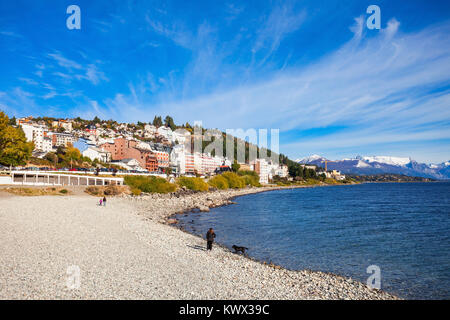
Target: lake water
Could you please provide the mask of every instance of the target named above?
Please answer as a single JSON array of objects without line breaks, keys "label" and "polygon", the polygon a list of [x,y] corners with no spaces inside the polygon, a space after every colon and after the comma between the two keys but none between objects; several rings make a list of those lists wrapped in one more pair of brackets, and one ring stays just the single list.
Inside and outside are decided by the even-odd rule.
[{"label": "lake water", "polygon": [[217,235],[216,241],[230,248],[233,244],[249,247],[248,256],[277,264],[289,269],[309,269],[335,273],[365,282],[370,275],[366,272],[369,265],[377,265],[381,271],[381,289],[407,299],[450,299],[450,182],[433,183],[384,183],[282,190],[249,195],[236,198],[237,204],[212,209],[209,213],[192,212],[187,215],[179,215],[180,223],[189,232],[204,235],[209,227],[213,227]]}]

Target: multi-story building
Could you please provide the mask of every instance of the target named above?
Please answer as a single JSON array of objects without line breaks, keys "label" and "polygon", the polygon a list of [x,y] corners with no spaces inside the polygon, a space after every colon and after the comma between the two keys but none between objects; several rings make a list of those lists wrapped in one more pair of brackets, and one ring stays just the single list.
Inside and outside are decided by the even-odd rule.
[{"label": "multi-story building", "polygon": [[53,148],[53,146],[52,139],[46,136],[44,136],[42,146],[42,151],[46,153],[51,152]]},{"label": "multi-story building", "polygon": [[113,143],[109,142],[99,145],[100,148],[110,152],[112,160],[121,160],[129,158],[135,158],[137,153],[134,151],[137,146],[137,142],[133,140],[129,140],[124,138],[116,138]]},{"label": "multi-story building", "polygon": [[156,154],[151,150],[140,148],[137,141],[123,138],[118,138],[114,140],[114,143],[106,143],[99,146],[103,149],[110,152],[112,160],[135,159],[139,162],[141,167],[151,172],[157,172],[159,167],[158,160]]},{"label": "multi-story building", "polygon": [[156,132],[157,134],[158,135],[159,135],[170,141],[172,140],[172,131],[170,127],[168,127],[162,126],[158,128]]},{"label": "multi-story building", "polygon": [[77,140],[73,135],[65,133],[60,133],[52,132],[48,134],[50,138],[51,136],[53,146],[57,146],[55,147],[61,146],[66,147],[70,144],[72,144],[73,145],[76,141]]},{"label": "multi-story building", "polygon": [[46,136],[47,128],[43,126],[35,124],[23,122],[20,125],[25,135],[26,139],[30,142],[34,142],[34,149],[37,150],[44,151],[44,149],[48,149],[47,143],[44,147],[44,137]]},{"label": "multi-story building", "polygon": [[331,177],[335,179],[340,181],[345,180],[345,175],[341,174],[341,172],[337,170],[332,170],[331,173]]},{"label": "multi-story building", "polygon": [[23,124],[31,124],[33,118],[30,116],[31,117],[21,118],[17,118],[16,120],[16,124],[17,126],[21,126]]},{"label": "multi-story building", "polygon": [[288,166],[283,164],[280,164],[280,165],[277,171],[276,170],[276,174],[282,178],[287,178],[289,175]]},{"label": "multi-story building", "polygon": [[157,130],[156,126],[150,124],[146,124],[144,127],[145,134],[148,134],[150,136],[154,136],[156,134]]},{"label": "multi-story building", "polygon": [[52,126],[55,128],[62,128],[67,131],[70,132],[71,132],[73,128],[72,127],[72,122],[67,120],[57,120],[52,122]]},{"label": "multi-story building", "polygon": [[188,174],[193,174],[195,173],[194,158],[194,154],[190,153],[185,153],[185,173]]},{"label": "multi-story building", "polygon": [[179,174],[177,175],[182,175],[186,173],[185,168],[186,170],[186,164],[185,149],[184,145],[180,144],[179,145],[175,145],[172,149],[170,155],[170,165],[174,173]]},{"label": "multi-story building", "polygon": [[158,163],[158,167],[164,170],[170,166],[170,149],[160,144],[154,144],[152,145],[151,146],[151,150],[156,156]]},{"label": "multi-story building", "polygon": [[252,162],[254,170],[255,171],[257,172],[260,178],[259,182],[262,184],[267,184],[269,181],[269,166],[266,160],[264,159],[257,159]]},{"label": "multi-story building", "polygon": [[201,153],[201,162],[202,160],[201,166],[201,170],[200,174],[205,175],[209,175],[213,174],[215,170],[220,164],[218,166],[215,160],[211,155],[203,153],[202,155]]},{"label": "multi-story building", "polygon": [[153,154],[149,153],[151,154],[147,154],[145,166],[146,170],[147,170],[150,172],[156,172],[159,170],[157,157]]},{"label": "multi-story building", "polygon": [[84,130],[89,134],[96,135],[97,129],[98,128],[94,125],[88,125],[86,129]]},{"label": "multi-story building", "polygon": [[94,147],[90,147],[88,148],[82,152],[82,155],[91,159],[92,160],[96,160],[106,163],[111,161],[111,153],[102,149]]},{"label": "multi-story building", "polygon": [[288,169],[287,165],[280,164],[274,163],[270,161],[269,163],[268,161],[269,179],[270,181],[274,176],[278,176],[282,178],[288,177],[289,173],[288,174]]}]

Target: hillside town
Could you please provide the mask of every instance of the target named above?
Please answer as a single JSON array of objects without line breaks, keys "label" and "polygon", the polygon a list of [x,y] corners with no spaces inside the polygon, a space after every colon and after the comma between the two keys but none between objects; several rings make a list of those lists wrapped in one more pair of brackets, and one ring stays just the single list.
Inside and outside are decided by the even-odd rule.
[{"label": "hillside town", "polygon": [[[195,152],[187,145],[193,138],[193,129],[188,125],[181,129],[176,127],[170,117],[166,117],[165,125],[156,117],[154,123],[138,123],[138,125],[108,121],[91,121],[72,119],[56,119],[27,117],[15,119],[15,125],[21,128],[25,134],[27,141],[34,143],[33,157],[43,159],[48,153],[56,152],[59,147],[73,147],[78,149],[82,155],[99,164],[110,166],[137,173],[156,174],[173,174],[177,176],[203,176],[207,177],[225,171],[230,171],[234,161],[224,156],[201,152]],[[274,177],[283,178],[289,178],[288,166],[284,164],[279,164],[264,158],[259,158],[245,163],[237,163],[241,169],[254,171],[258,174],[261,184],[268,184]]]}]

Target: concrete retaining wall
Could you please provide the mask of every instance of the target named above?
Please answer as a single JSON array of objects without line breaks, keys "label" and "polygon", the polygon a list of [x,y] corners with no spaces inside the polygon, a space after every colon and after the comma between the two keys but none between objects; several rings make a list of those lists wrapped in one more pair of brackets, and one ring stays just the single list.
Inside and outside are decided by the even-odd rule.
[{"label": "concrete retaining wall", "polygon": [[0,176],[0,185],[8,185],[13,184],[12,177],[10,176]]}]

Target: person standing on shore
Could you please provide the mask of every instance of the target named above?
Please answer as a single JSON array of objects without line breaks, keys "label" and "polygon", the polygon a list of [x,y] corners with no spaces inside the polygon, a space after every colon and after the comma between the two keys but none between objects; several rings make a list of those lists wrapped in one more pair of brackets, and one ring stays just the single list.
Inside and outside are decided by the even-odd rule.
[{"label": "person standing on shore", "polygon": [[106,200],[107,202],[105,195],[103,198],[103,205],[106,206]]},{"label": "person standing on shore", "polygon": [[207,250],[212,250],[212,245],[216,236],[215,232],[214,232],[213,228],[210,228],[206,234],[207,246]]}]

